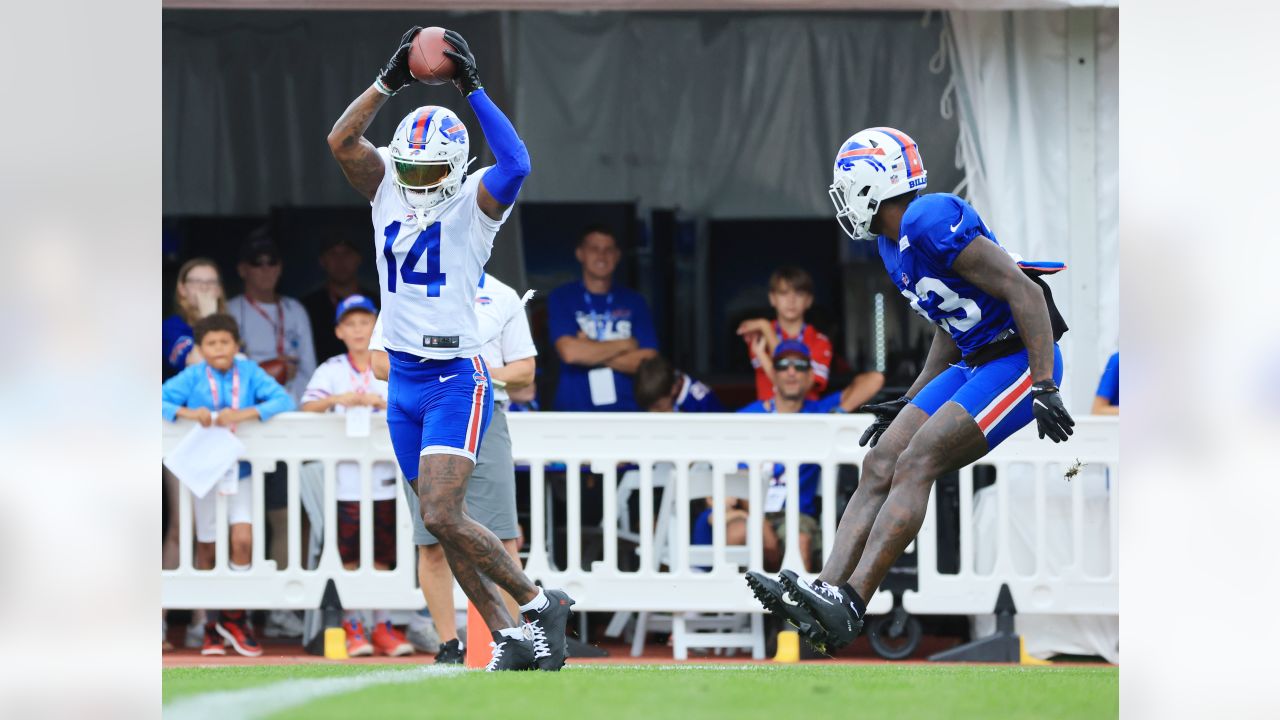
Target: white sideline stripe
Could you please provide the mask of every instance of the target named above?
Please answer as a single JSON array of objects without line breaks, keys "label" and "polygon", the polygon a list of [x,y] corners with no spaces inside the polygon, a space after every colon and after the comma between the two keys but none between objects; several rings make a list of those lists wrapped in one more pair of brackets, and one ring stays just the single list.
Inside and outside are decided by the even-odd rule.
[{"label": "white sideline stripe", "polygon": [[165,720],[192,720],[240,718],[260,718],[328,696],[348,693],[374,685],[417,682],[430,678],[467,672],[465,668],[429,665],[408,670],[387,670],[358,675],[291,680],[239,690],[218,691],[182,697],[165,706],[162,713]]}]

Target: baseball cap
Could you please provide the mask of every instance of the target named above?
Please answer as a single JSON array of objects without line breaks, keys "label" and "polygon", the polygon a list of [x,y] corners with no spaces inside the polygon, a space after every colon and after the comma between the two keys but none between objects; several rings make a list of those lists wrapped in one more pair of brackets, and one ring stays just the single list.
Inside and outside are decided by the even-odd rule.
[{"label": "baseball cap", "polygon": [[344,233],[335,233],[326,239],[321,246],[322,253],[340,245],[344,245],[357,252],[360,252],[360,247],[354,238]]},{"label": "baseball cap", "polygon": [[789,354],[798,354],[809,360],[811,354],[809,349],[800,339],[783,339],[776,347],[772,357],[776,359]]},{"label": "baseball cap", "polygon": [[358,294],[354,294],[341,301],[337,307],[335,315],[335,325],[341,322],[342,318],[349,312],[359,310],[368,312],[377,315],[378,311],[372,300],[365,296]]},{"label": "baseball cap", "polygon": [[240,262],[255,263],[265,258],[271,261],[279,261],[281,257],[278,246],[268,235],[255,233],[241,245],[239,257]]}]

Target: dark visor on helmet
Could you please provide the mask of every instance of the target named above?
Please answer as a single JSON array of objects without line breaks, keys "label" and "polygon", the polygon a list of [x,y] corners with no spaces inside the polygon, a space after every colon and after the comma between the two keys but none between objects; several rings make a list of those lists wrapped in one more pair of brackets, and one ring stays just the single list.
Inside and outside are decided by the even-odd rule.
[{"label": "dark visor on helmet", "polygon": [[396,160],[394,164],[396,175],[402,185],[414,188],[426,188],[434,186],[441,182],[448,176],[450,168],[448,163],[433,163],[429,164],[409,162]]}]

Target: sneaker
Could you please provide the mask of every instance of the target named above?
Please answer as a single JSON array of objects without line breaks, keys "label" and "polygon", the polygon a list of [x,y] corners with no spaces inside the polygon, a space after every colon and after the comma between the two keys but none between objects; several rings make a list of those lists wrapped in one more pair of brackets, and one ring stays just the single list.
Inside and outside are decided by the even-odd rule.
[{"label": "sneaker", "polygon": [[207,656],[226,656],[225,642],[216,629],[214,623],[207,623],[203,629],[203,640],[201,650],[201,654]]},{"label": "sneaker", "polygon": [[783,570],[779,577],[780,583],[785,587],[790,598],[810,613],[828,634],[827,647],[833,651],[849,645],[861,632],[864,622],[854,608],[852,602],[840,588],[833,587],[822,581],[810,585],[801,580],[793,570]]},{"label": "sneaker", "polygon": [[376,626],[372,634],[372,642],[375,650],[385,655],[395,657],[413,654],[414,648],[406,639],[404,635],[394,628],[389,620]]},{"label": "sneaker", "polygon": [[489,644],[492,649],[492,658],[486,668],[486,672],[533,670],[539,667],[535,658],[534,643],[530,639],[524,638],[517,640],[503,635],[495,631],[492,635],[494,641]]},{"label": "sneaker", "polygon": [[406,633],[406,638],[416,651],[428,654],[432,654],[441,646],[440,638],[432,624],[425,624],[417,627],[410,627]]},{"label": "sneaker", "polygon": [[821,653],[826,653],[826,647],[830,640],[830,636],[807,609],[787,599],[785,587],[780,582],[758,572],[751,571],[746,574],[746,580],[754,595],[768,611],[784,619],[798,631],[814,649]]},{"label": "sneaker", "polygon": [[563,590],[545,590],[548,606],[541,611],[529,611],[524,613],[525,621],[524,628],[534,647],[538,670],[557,671],[564,666],[567,655],[566,628],[571,609],[575,602]]},{"label": "sneaker", "polygon": [[369,641],[362,622],[358,620],[347,619],[342,623],[346,636],[347,653],[349,657],[373,656],[374,648]]},{"label": "sneaker", "polygon": [[445,643],[440,643],[438,652],[435,656],[435,664],[463,664],[465,661],[464,647],[459,639],[455,638]]},{"label": "sneaker", "polygon": [[238,653],[247,657],[260,657],[263,653],[262,649],[256,640],[243,614],[237,619],[229,619],[224,614],[215,625],[218,634]]},{"label": "sneaker", "polygon": [[304,623],[294,611],[276,609],[269,612],[262,629],[263,637],[276,638],[301,638],[304,632]]}]

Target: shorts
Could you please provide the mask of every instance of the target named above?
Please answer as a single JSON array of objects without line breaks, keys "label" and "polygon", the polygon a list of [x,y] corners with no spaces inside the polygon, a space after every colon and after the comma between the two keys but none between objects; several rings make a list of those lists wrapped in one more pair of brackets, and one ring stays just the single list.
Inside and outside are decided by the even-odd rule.
[{"label": "shorts", "polygon": [[[517,520],[514,463],[512,457],[511,442],[505,413],[497,410],[494,414],[479,456],[479,460],[468,482],[465,499],[468,515],[495,534],[501,540],[518,539],[520,532]],[[419,507],[418,497],[410,483],[403,483],[409,506],[415,510],[412,514],[414,529],[413,538],[416,546],[436,545],[439,541],[425,527]]]},{"label": "shorts", "polygon": [[[814,516],[801,512],[798,514],[800,535],[808,535],[811,539],[810,548],[821,548],[821,528],[819,522]],[[786,543],[786,511],[772,513],[765,513],[765,519],[773,528],[781,545]]]},{"label": "shorts", "polygon": [[[958,403],[974,418],[987,440],[988,449],[993,449],[1015,432],[1033,421],[1031,390],[1032,380],[1030,375],[1027,350],[1019,352],[972,368],[963,363],[951,366],[931,381],[917,395],[911,403],[931,416],[948,401]],[[1063,364],[1060,348],[1054,343],[1054,383],[1061,383]]]},{"label": "shorts", "polygon": [[[396,558],[395,533],[396,521],[395,499],[373,501],[373,524],[374,559],[377,564],[388,567],[394,567]],[[337,501],[338,543],[339,554],[344,564],[349,563],[358,563],[360,559],[360,501]]]},{"label": "shorts", "polygon": [[418,477],[420,456],[434,454],[450,454],[463,456],[475,462],[484,435],[493,413],[493,402],[488,369],[480,357],[439,360],[421,359],[414,361],[412,355],[390,350],[387,422],[396,458],[406,479],[413,480]]},{"label": "shorts", "polygon": [[[196,540],[202,543],[213,543],[216,539],[216,498],[220,495],[216,486],[203,498],[193,496]],[[234,494],[226,496],[228,524],[252,523],[252,484],[248,477],[241,477],[238,483],[238,491]]]}]

